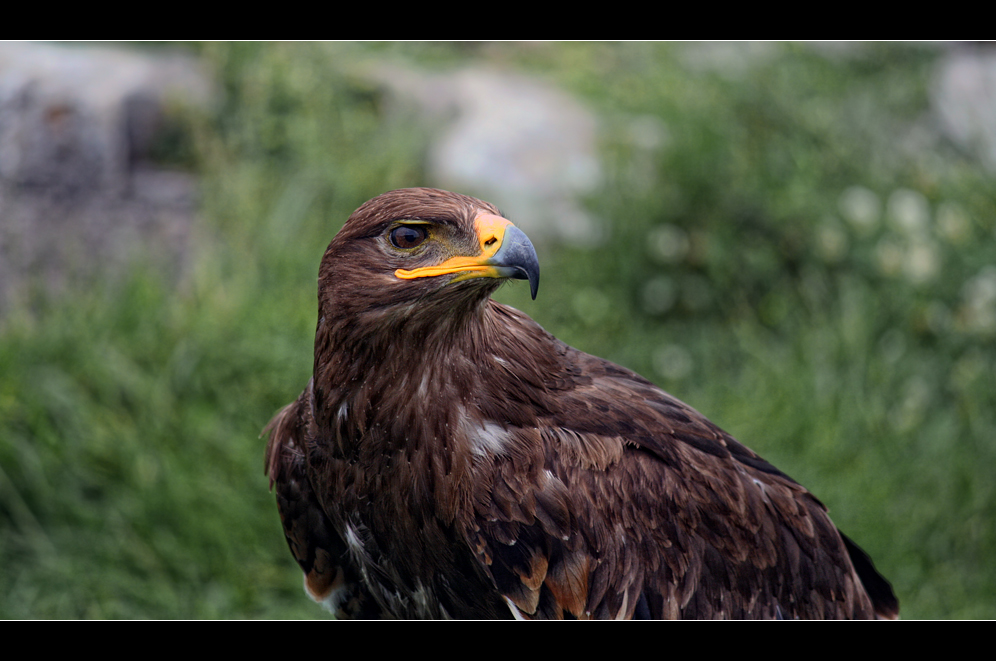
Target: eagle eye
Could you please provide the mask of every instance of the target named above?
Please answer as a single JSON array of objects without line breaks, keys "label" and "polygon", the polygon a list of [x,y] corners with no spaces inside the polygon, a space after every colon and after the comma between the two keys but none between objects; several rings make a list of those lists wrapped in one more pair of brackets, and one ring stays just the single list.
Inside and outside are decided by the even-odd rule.
[{"label": "eagle eye", "polygon": [[411,249],[416,247],[425,241],[428,236],[428,231],[425,227],[416,225],[403,225],[395,228],[390,232],[390,238],[391,242],[395,247],[403,249]]}]

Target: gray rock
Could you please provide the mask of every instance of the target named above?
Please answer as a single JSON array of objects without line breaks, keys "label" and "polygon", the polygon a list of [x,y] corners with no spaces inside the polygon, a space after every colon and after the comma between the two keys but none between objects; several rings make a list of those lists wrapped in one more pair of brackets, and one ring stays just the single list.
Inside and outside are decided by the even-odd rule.
[{"label": "gray rock", "polygon": [[932,93],[932,104],[943,134],[967,152],[981,159],[989,170],[996,171],[996,47],[979,45],[952,45],[939,63]]},{"label": "gray rock", "polygon": [[176,267],[182,261],[195,213],[195,182],[190,174],[160,169],[148,160],[149,152],[170,104],[207,104],[211,96],[210,84],[192,58],[172,54],[152,55],[108,48],[0,42],[0,311],[38,282],[50,290],[137,260],[151,258]]},{"label": "gray rock", "polygon": [[532,237],[580,243],[594,242],[604,231],[599,221],[589,215],[579,202],[580,197],[595,190],[603,181],[596,146],[598,126],[595,117],[581,102],[555,86],[524,75],[475,66],[438,74],[399,65],[381,64],[368,70],[368,75],[383,84],[405,103],[414,103],[438,131],[431,148],[429,163],[433,185],[475,195],[498,203],[504,212]]}]

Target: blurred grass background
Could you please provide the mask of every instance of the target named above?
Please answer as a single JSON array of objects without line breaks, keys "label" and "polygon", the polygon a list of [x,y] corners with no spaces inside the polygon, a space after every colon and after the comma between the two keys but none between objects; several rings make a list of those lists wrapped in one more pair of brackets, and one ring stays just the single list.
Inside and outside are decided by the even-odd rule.
[{"label": "blurred grass background", "polygon": [[[293,618],[325,616],[302,592],[300,573],[287,550],[263,472],[261,429],[277,409],[297,396],[309,377],[316,314],[315,279],[323,249],[347,216],[362,202],[388,189],[437,183],[426,177],[430,132],[413,117],[388,112],[383,90],[354,71],[360,62],[386,57],[438,71],[481,62],[540,76],[581,97],[603,120],[600,151],[606,181],[584,204],[609,225],[604,239],[591,246],[545,245],[540,252],[544,282],[534,303],[523,286],[506,286],[498,294],[571,345],[631,367],[683,399],[813,491],[830,509],[836,524],[868,552],[898,593],[904,618],[996,618],[996,447],[996,350],[996,182],[976,160],[942,141],[916,142],[917,126],[928,112],[928,86],[941,50],[935,46],[865,44],[850,56],[830,56],[808,45],[773,44],[765,57],[731,74],[698,66],[689,44],[216,43],[187,46],[214,71],[222,93],[211,112],[182,115],[161,156],[200,177],[202,216],[191,267],[178,284],[138,261],[127,274],[58,295],[37,293],[0,321],[0,616],[7,618]],[[663,149],[645,150],[631,139],[632,117],[653,117],[666,129]]]}]

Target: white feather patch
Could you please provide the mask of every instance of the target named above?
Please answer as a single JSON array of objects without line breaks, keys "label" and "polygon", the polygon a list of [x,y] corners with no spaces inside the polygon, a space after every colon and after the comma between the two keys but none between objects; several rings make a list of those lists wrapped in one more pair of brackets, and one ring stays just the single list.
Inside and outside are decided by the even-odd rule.
[{"label": "white feather patch", "polygon": [[524,621],[525,619],[521,612],[515,604],[507,597],[503,597],[510,609],[513,615],[514,619]]},{"label": "white feather patch", "polygon": [[467,436],[470,441],[472,452],[479,457],[503,454],[509,439],[509,433],[496,423],[485,422],[483,427],[471,424],[465,425]]}]

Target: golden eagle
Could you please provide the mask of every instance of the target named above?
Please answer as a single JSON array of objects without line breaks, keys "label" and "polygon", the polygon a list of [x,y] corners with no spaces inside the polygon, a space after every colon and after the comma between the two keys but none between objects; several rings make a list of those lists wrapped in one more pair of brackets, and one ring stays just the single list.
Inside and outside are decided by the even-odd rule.
[{"label": "golden eagle", "polygon": [[290,549],[304,572],[306,593],[340,617],[447,618],[896,618],[899,606],[891,588],[863,551],[835,528],[822,504],[809,492],[691,408],[633,372],[565,345],[522,313],[489,298],[508,277],[528,280],[534,299],[540,277],[536,253],[528,238],[489,203],[443,190],[420,188],[388,192],[357,208],[328,247],[320,265],[313,377],[298,399],[280,411],[267,426],[266,466]]}]

